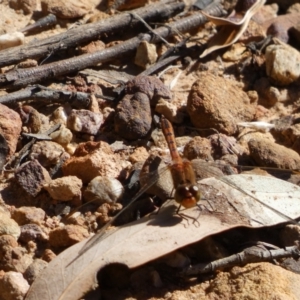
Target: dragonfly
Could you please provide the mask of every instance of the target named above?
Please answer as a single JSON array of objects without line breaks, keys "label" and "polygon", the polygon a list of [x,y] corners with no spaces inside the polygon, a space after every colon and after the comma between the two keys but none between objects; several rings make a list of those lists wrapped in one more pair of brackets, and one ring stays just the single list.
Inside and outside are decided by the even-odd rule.
[{"label": "dragonfly", "polygon": [[[78,256],[82,255],[83,253],[97,244],[103,239],[106,232],[106,229],[114,223],[116,219],[127,210],[158,180],[158,176],[162,174],[167,169],[169,169],[172,177],[174,188],[173,198],[179,205],[175,213],[181,216],[180,212],[181,207],[188,208],[199,206],[198,203],[201,199],[201,193],[197,183],[195,172],[193,167],[191,161],[182,158],[179,153],[176,146],[175,136],[172,124],[162,114],[161,119],[161,127],[168,146],[172,162],[168,167],[164,168],[158,172],[145,184],[129,203],[98,231],[94,236],[89,239],[79,252]],[[294,223],[297,223],[293,219],[289,217],[260,200],[229,181],[225,179],[224,182],[230,186],[249,196],[279,215],[287,221]],[[264,168],[268,170],[273,168]],[[218,176],[221,174],[213,174]]]}]

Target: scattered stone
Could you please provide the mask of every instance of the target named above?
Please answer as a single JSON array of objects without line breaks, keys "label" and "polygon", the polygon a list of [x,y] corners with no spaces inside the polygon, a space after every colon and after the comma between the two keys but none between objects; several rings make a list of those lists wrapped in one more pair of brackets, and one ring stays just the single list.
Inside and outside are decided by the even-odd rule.
[{"label": "scattered stone", "polygon": [[9,2],[9,6],[14,9],[17,10],[18,10],[22,9],[25,15],[31,14],[31,13],[37,9],[37,0],[10,0]]},{"label": "scattered stone", "polygon": [[71,131],[63,125],[62,125],[59,130],[56,131],[51,134],[50,135],[51,139],[52,137],[52,141],[53,141],[63,146],[63,147],[68,145],[71,141],[73,137],[73,135]]},{"label": "scattered stone", "polygon": [[134,63],[139,66],[145,69],[146,69],[150,66],[156,62],[158,56],[156,50],[156,46],[153,44],[151,44],[146,41],[142,41],[139,45],[137,49],[135,58]]},{"label": "scattered stone", "polygon": [[300,13],[291,13],[289,14],[288,14],[277,16],[272,20],[267,21],[264,25],[266,29],[267,34],[277,38],[283,42],[285,43],[289,43],[290,41],[290,36],[289,31],[295,26],[296,26],[300,17]]},{"label": "scattered stone", "polygon": [[76,199],[81,199],[82,180],[81,180],[75,176],[63,176],[65,177],[55,179],[44,185],[44,189],[46,189],[49,193],[52,198],[56,200],[63,201],[70,201]]},{"label": "scattered stone", "polygon": [[42,229],[39,225],[35,224],[26,224],[22,226],[21,227],[21,233],[19,239],[19,241],[26,243],[30,242],[28,241],[33,241],[37,242],[40,241],[44,241],[48,240],[49,237],[48,236]]},{"label": "scattered stone", "polygon": [[0,294],[1,299],[6,300],[23,300],[26,294],[30,287],[28,283],[24,278],[22,274],[18,272],[9,271],[9,272],[4,273],[4,272],[0,274]]},{"label": "scattered stone", "polygon": [[276,2],[283,11],[286,11],[288,8],[296,3],[298,3],[298,0],[276,0]]},{"label": "scattered stone", "polygon": [[32,284],[35,279],[41,274],[42,270],[48,266],[48,263],[45,261],[41,259],[35,259],[32,263],[26,270],[24,274],[24,278],[28,281],[29,284]]},{"label": "scattered stone", "polygon": [[65,153],[65,151],[63,147],[57,143],[50,141],[39,141],[34,144],[31,150],[30,157],[31,160],[36,159],[38,160],[40,164],[44,167],[50,167],[57,164],[60,160],[61,156]]},{"label": "scattered stone", "polygon": [[15,153],[17,145],[18,140],[21,132],[22,126],[21,118],[20,118],[19,114],[14,111],[6,106],[2,104],[0,104],[0,132],[6,140],[9,150],[7,154],[7,158],[11,157],[11,155]]},{"label": "scattered stone", "polygon": [[0,35],[0,50],[6,49],[12,47],[13,47],[24,44],[25,39],[25,35],[21,32],[11,32],[13,33],[9,33]]},{"label": "scattered stone", "polygon": [[72,109],[72,107],[68,104],[64,104],[66,105],[61,106],[54,111],[51,116],[51,120],[56,124],[60,123],[61,124],[66,126],[67,122],[68,115],[71,113]]},{"label": "scattered stone", "polygon": [[36,133],[40,132],[41,128],[41,122],[40,115],[38,111],[32,107],[28,105],[24,105],[19,107],[19,111],[23,125],[27,127],[27,131],[30,133]]},{"label": "scattered stone", "polygon": [[114,117],[115,127],[115,131],[123,138],[130,140],[135,140],[145,138],[150,131],[151,127],[152,119],[150,105],[148,96],[146,94],[138,92],[134,94],[129,94],[125,95],[116,108],[115,119]]},{"label": "scattered stone", "polygon": [[275,143],[267,139],[258,137],[254,139],[251,139],[248,143],[249,149],[250,151],[250,155],[258,166],[271,167],[286,169],[300,169],[300,157],[298,153],[290,149]]},{"label": "scattered stone", "polygon": [[63,172],[65,176],[71,175],[76,176],[81,179],[85,183],[90,182],[93,178],[97,176],[118,177],[120,173],[121,169],[120,163],[109,146],[106,142],[100,141],[102,142],[90,142],[79,144],[74,154],[70,159],[66,161],[62,167]]},{"label": "scattered stone", "polygon": [[99,113],[95,113],[88,110],[75,110],[73,109],[68,117],[67,122],[67,127],[71,130],[77,132],[86,133],[92,135],[96,135],[98,132],[102,123],[103,123],[103,115]]},{"label": "scattered stone", "polygon": [[93,41],[88,44],[88,45],[81,47],[79,47],[79,52],[82,54],[90,53],[94,53],[101,50],[105,49],[105,43],[103,41],[99,40],[95,41]]},{"label": "scattered stone", "polygon": [[15,238],[10,235],[3,235],[1,236],[0,237],[0,269],[6,271],[15,271],[23,273],[31,262],[32,262],[32,256],[27,254],[25,249],[21,247],[18,247],[18,244]]},{"label": "scattered stone", "polygon": [[0,243],[1,255],[2,258],[3,254],[3,249],[8,248],[14,248],[18,246],[18,243],[16,239],[11,235],[1,235],[0,238]]},{"label": "scattered stone", "polygon": [[178,109],[174,104],[169,102],[162,98],[158,101],[158,102],[155,108],[155,111],[163,115],[169,120],[173,123],[179,124],[183,122],[184,116],[184,115],[182,112],[178,111]]},{"label": "scattered stone", "polygon": [[292,5],[288,8],[287,13],[300,13],[300,3],[296,3]]},{"label": "scattered stone", "polygon": [[23,61],[18,64],[18,68],[24,68],[37,67],[38,65],[38,64],[37,60],[33,59],[27,59]]},{"label": "scattered stone", "polygon": [[63,1],[55,0],[41,0],[42,10],[44,14],[51,13],[62,19],[71,19],[78,18],[82,17],[90,11],[91,11],[93,7],[91,1],[77,0],[67,0]]},{"label": "scattered stone", "polygon": [[171,92],[168,87],[163,84],[161,80],[154,76],[147,76],[141,75],[135,77],[131,80],[127,82],[127,86],[126,90],[128,94],[133,94],[139,92],[145,94],[146,94],[150,101],[151,106],[155,106],[156,105],[159,98],[169,99],[169,101],[172,97],[172,96]]},{"label": "scattered stone", "polygon": [[292,47],[286,44],[282,43],[278,45],[271,45],[267,47],[265,55],[266,59],[266,70],[267,74],[277,85],[282,86],[288,85],[292,83],[297,81],[300,77],[300,55],[298,51]]},{"label": "scattered stone", "polygon": [[254,87],[257,92],[258,92],[259,96],[259,103],[267,107],[270,107],[274,105],[281,100],[282,97],[280,92],[277,87],[272,86],[268,78],[264,77],[262,77],[256,81]]},{"label": "scattered stone", "polygon": [[86,189],[84,193],[84,198],[86,202],[93,201],[93,203],[103,204],[104,203],[114,203],[118,201],[122,196],[124,191],[124,189],[121,183],[116,179],[102,176],[98,176],[91,180]]},{"label": "scattered stone", "polygon": [[52,179],[51,178],[48,172],[38,161],[34,159],[34,160],[27,162],[22,165],[16,170],[15,175],[16,180],[25,192],[34,197],[40,192],[44,184],[50,181]]},{"label": "scattered stone", "polygon": [[207,162],[201,159],[195,159],[191,161],[197,180],[198,180],[211,177],[221,177],[224,175],[222,171],[216,166],[215,165],[211,165]]},{"label": "scattered stone", "polygon": [[246,48],[244,44],[242,43],[235,43],[222,55],[223,59],[227,61],[232,61],[232,62],[241,60],[244,57],[248,55],[246,52]]},{"label": "scattered stone", "polygon": [[56,257],[56,254],[50,249],[45,249],[45,250],[43,254],[42,259],[46,261],[46,262],[50,262],[52,260]]},{"label": "scattered stone", "polygon": [[190,160],[192,160],[196,158],[204,159],[209,161],[213,161],[213,159],[211,155],[212,149],[210,141],[208,139],[200,137],[201,136],[196,136],[185,145],[183,153],[184,153],[184,157]]},{"label": "scattered stone", "polygon": [[203,72],[200,80],[197,80],[193,85],[188,97],[187,110],[194,126],[198,128],[214,128],[226,134],[234,134],[237,130],[237,123],[244,121],[251,121],[255,114],[255,105],[250,103],[250,100],[247,94],[240,89],[235,81],[216,76],[209,72]]},{"label": "scattered stone", "polygon": [[163,201],[172,197],[174,189],[173,179],[169,170],[166,170],[164,173],[159,171],[167,166],[166,165],[163,160],[159,157],[154,155],[150,155],[144,164],[141,170],[140,175],[140,183],[142,187],[147,184],[157,176],[157,174],[161,174],[158,179],[153,185],[148,188],[147,193],[158,196]]},{"label": "scattered stone", "polygon": [[67,225],[63,227],[59,227],[51,231],[49,237],[49,242],[51,246],[56,248],[67,247],[75,244],[89,237],[89,235],[88,231],[80,226],[76,225]]},{"label": "scattered stone", "polygon": [[137,147],[129,157],[129,161],[133,164],[139,162],[143,162],[147,159],[149,155],[145,147]]},{"label": "scattered stone", "polygon": [[10,217],[8,214],[1,212],[0,213],[0,236],[3,235],[10,235],[17,239],[19,238],[21,231],[19,226],[16,221],[11,218]]},{"label": "scattered stone", "polygon": [[21,226],[27,224],[37,224],[39,225],[43,223],[45,219],[46,214],[44,210],[40,208],[36,207],[23,206],[12,211],[12,218]]}]

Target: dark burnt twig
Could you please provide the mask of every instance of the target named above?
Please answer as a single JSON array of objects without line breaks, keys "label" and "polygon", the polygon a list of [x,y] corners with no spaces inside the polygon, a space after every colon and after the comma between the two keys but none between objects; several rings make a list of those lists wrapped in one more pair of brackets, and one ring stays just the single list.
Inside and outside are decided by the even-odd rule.
[{"label": "dark burnt twig", "polygon": [[284,248],[286,249],[267,250],[263,250],[257,247],[252,247],[248,248],[241,252],[237,254],[208,263],[204,263],[192,266],[179,273],[179,277],[186,277],[215,272],[217,270],[222,270],[226,268],[230,268],[236,266],[242,266],[248,263],[260,262],[264,262],[271,261],[275,259],[288,258],[286,257],[300,258],[300,251],[299,244],[297,241],[297,245]]},{"label": "dark burnt twig", "polygon": [[[151,32],[156,35],[155,31],[146,23],[147,22],[143,20],[137,13],[133,12],[129,13],[135,18],[139,20],[142,24],[143,23],[146,28]],[[162,37],[161,37],[158,35],[156,36],[164,43],[168,46],[171,47],[171,46],[168,41],[167,41]]]},{"label": "dark burnt twig", "polygon": [[[24,59],[45,57],[56,52],[70,48],[74,48],[79,45],[88,43],[94,40],[98,40],[102,36],[110,35],[123,30],[129,26],[137,26],[140,22],[138,19],[133,19],[131,13],[123,13],[96,23],[81,25],[83,26],[76,27],[65,32],[45,39],[39,40],[29,44],[7,49],[0,51],[0,67],[1,67],[18,63]],[[185,8],[185,4],[182,2],[175,2],[168,4],[158,4],[141,8],[135,10],[133,11],[146,21],[152,21],[156,19],[167,18],[181,11]]]},{"label": "dark burnt twig", "polygon": [[[33,68],[14,70],[5,74],[0,75],[0,88],[9,87],[14,88],[21,87],[47,79],[54,78],[89,67],[121,57],[128,55],[133,51],[134,51],[141,41],[146,41],[156,43],[161,40],[156,36],[167,37],[173,34],[173,31],[165,27],[161,27],[155,30],[155,35],[149,34],[142,34],[139,36],[128,40],[121,44],[107,48],[102,51],[89,54],[85,54],[78,57],[72,58]],[[188,17],[177,21],[169,25],[173,28],[182,32],[186,32],[197,28],[207,21],[206,17],[200,13],[196,13]],[[207,13],[218,16],[223,13],[222,6],[215,6],[212,10]]]},{"label": "dark burnt twig", "polygon": [[55,15],[51,14],[48,15],[38,20],[33,24],[27,26],[20,30],[20,32],[28,32],[35,31],[39,30],[40,31],[51,26],[52,26],[57,23],[57,19]]},{"label": "dark burnt twig", "polygon": [[72,106],[78,108],[85,108],[89,106],[91,94],[87,93],[79,92],[75,92],[63,90],[56,90],[45,87],[41,85],[34,85],[21,90],[4,95],[0,97],[0,104],[6,104],[15,102],[19,102],[27,100],[37,100],[49,103],[68,103]]}]

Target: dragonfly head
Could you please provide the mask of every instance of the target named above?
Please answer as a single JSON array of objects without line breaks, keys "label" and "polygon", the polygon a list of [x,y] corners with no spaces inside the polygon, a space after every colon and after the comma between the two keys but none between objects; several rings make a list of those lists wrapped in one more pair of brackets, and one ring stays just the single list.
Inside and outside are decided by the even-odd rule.
[{"label": "dragonfly head", "polygon": [[175,192],[175,201],[177,202],[186,208],[194,207],[200,199],[201,195],[199,188],[195,185],[189,185],[183,184],[178,186]]}]

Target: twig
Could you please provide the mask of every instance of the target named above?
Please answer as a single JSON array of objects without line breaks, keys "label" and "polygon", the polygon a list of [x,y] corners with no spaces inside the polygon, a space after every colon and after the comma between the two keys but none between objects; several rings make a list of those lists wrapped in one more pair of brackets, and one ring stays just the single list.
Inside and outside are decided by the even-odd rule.
[{"label": "twig", "polygon": [[39,30],[41,31],[41,30],[51,26],[57,23],[57,19],[55,15],[51,14],[48,15],[38,20],[33,24],[29,25],[19,31],[22,32],[27,32]]},{"label": "twig", "polygon": [[275,259],[279,259],[288,257],[299,258],[300,254],[299,242],[297,242],[297,245],[285,248],[286,249],[266,250],[262,250],[255,247],[248,248],[241,252],[237,254],[224,258],[205,264],[200,264],[190,267],[179,273],[179,276],[182,277],[194,276],[202,274],[215,272],[216,270],[220,270],[238,265],[242,266],[248,263],[261,262],[271,261]]},{"label": "twig", "polygon": [[182,57],[182,54],[177,54],[179,55],[173,55],[168,57],[163,60],[159,61],[153,65],[148,68],[139,75],[143,75],[147,76],[152,74],[156,72],[162,68],[168,65],[174,61]]},{"label": "twig", "polygon": [[[53,54],[63,49],[74,48],[79,45],[87,43],[100,38],[105,35],[110,35],[114,33],[122,31],[129,26],[136,26],[141,22],[138,20],[133,20],[131,13],[123,13],[113,17],[91,24],[86,24],[72,29],[65,32],[45,39],[39,40],[29,44],[7,49],[0,51],[0,67],[15,64],[28,58],[38,58],[46,56],[50,53]],[[181,11],[185,8],[185,4],[182,2],[173,3],[167,4],[159,4],[148,6],[134,10],[133,11],[146,21],[152,21],[156,19],[167,18]]]},{"label": "twig", "polygon": [[[46,79],[55,78],[71,72],[75,72],[88,67],[115,59],[119,57],[123,57],[129,54],[139,45],[141,41],[146,41],[156,43],[161,40],[156,36],[167,37],[173,34],[173,31],[165,27],[161,27],[153,31],[155,32],[155,36],[148,34],[143,34],[139,36],[128,40],[121,44],[107,48],[101,51],[90,54],[85,54],[78,57],[68,59],[37,67],[25,69],[19,69],[11,71],[5,74],[0,75],[0,88],[9,87],[20,87],[35,83]],[[205,23],[207,19],[200,13],[196,13],[191,16],[177,21],[171,24],[171,27],[182,32],[186,32],[197,28],[201,25]],[[213,10],[209,14],[221,15],[224,12],[220,6],[215,6]]]},{"label": "twig", "polygon": [[[147,29],[151,32],[156,35],[155,31],[136,13],[135,12],[131,12],[131,15],[137,19],[142,23],[144,24]],[[164,37],[157,36],[160,40],[168,46],[171,47],[170,43],[163,38]]]},{"label": "twig", "polygon": [[0,97],[0,103],[5,104],[15,102],[20,102],[26,100],[40,100],[45,102],[54,103],[68,103],[74,107],[79,108],[85,108],[89,106],[91,94],[80,92],[75,92],[59,90],[50,89],[41,85],[33,85],[35,86],[28,87],[24,89],[1,96]]},{"label": "twig", "polygon": [[[10,172],[15,170],[19,165],[21,161],[24,157],[28,155],[30,149],[36,141],[38,139],[34,137],[30,137],[33,139],[25,145],[19,152],[14,154],[11,158],[5,165],[3,169],[5,171]],[[41,135],[48,136],[52,133],[60,128],[61,124],[57,124],[55,125],[46,131],[40,134]]]}]

